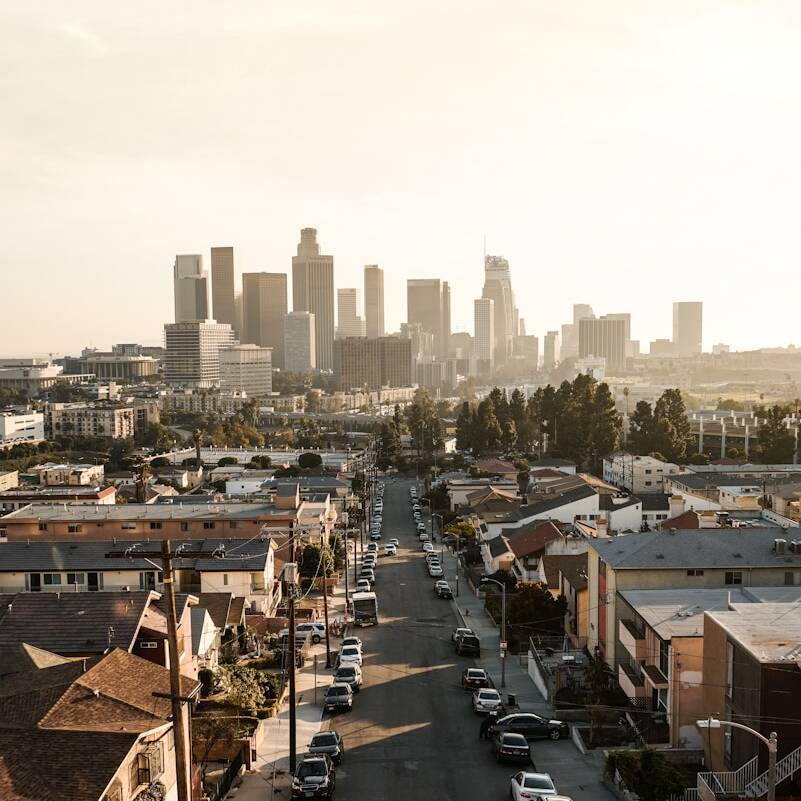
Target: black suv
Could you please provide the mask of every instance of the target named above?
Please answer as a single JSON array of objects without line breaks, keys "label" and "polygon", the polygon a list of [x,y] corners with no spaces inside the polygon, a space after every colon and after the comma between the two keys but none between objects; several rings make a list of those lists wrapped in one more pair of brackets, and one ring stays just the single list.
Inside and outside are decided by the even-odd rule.
[{"label": "black suv", "polygon": [[480,657],[480,642],[478,637],[474,635],[463,635],[456,640],[455,647],[456,653],[460,655]]},{"label": "black suv", "polygon": [[298,766],[292,782],[291,791],[291,798],[303,798],[332,799],[335,787],[335,771],[331,759],[325,754],[306,756]]},{"label": "black suv", "polygon": [[344,754],[344,743],[342,737],[335,730],[321,731],[314,735],[309,745],[309,754],[324,754],[330,758],[335,766],[341,764]]}]

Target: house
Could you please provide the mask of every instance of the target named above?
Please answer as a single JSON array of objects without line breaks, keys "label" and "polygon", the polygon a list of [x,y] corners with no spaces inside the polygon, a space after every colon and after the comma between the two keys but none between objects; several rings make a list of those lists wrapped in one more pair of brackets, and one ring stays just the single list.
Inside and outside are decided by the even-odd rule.
[{"label": "house", "polygon": [[519,471],[515,465],[509,462],[493,457],[476,459],[475,466],[479,472],[489,475],[497,475],[504,479],[511,481],[515,481]]},{"label": "house", "polygon": [[618,678],[620,686],[636,707],[659,715],[658,725],[646,729],[649,743],[660,742],[676,748],[702,748],[707,735],[696,727],[696,721],[709,715],[706,694],[709,672],[707,660],[704,655],[706,636],[706,614],[729,610],[734,605],[772,603],[792,604],[801,600],[801,587],[739,587],[728,588],[624,590],[618,592],[619,617],[618,622]]},{"label": "house", "polygon": [[651,531],[589,541],[588,561],[589,617],[588,646],[602,655],[609,664],[616,665],[620,654],[617,648],[618,621],[622,617],[617,605],[618,591],[641,589],[688,589],[749,586],[771,587],[801,585],[801,547],[787,542],[785,529],[764,525],[752,527]]},{"label": "house", "polygon": [[230,593],[222,592],[205,592],[198,595],[198,606],[205,609],[208,613],[215,629],[218,649],[224,656],[232,656],[240,652],[243,644],[242,640],[246,631],[246,612],[243,598],[237,598]]},{"label": "house", "polygon": [[671,476],[683,473],[685,469],[676,464],[664,461],[651,456],[637,455],[619,451],[605,457],[603,461],[603,480],[637,495],[652,493],[661,493],[665,491],[663,484],[666,476]]},{"label": "house", "polygon": [[543,457],[530,463],[530,470],[537,470],[543,468],[549,468],[557,470],[564,474],[575,475],[577,471],[577,467],[576,463],[570,460],[557,457]]},{"label": "house", "polygon": [[500,535],[508,542],[508,546],[514,557],[511,570],[518,580],[522,582],[539,582],[545,580],[540,563],[546,552],[546,547],[555,541],[565,539],[563,533],[551,520],[545,521],[536,521],[520,529],[506,529],[507,536]]},{"label": "house", "polygon": [[[112,647],[117,647],[165,667],[169,667],[169,654],[166,645],[167,628],[166,603],[160,594],[154,591],[138,592],[58,593],[37,593],[23,592],[4,596],[0,614],[0,651],[25,644],[69,658],[83,658],[103,653]],[[190,607],[197,602],[193,595],[179,594],[176,598],[177,636],[181,674],[196,678],[198,664],[192,659],[191,642],[191,618]]]},{"label": "house", "polygon": [[492,574],[500,570],[506,571],[510,570],[514,561],[514,556],[509,546],[508,540],[504,537],[499,535],[490,540],[482,542],[480,546],[484,568],[486,574]]},{"label": "house", "polygon": [[28,468],[25,474],[34,478],[41,486],[98,486],[104,482],[104,465],[80,464],[59,464],[48,462]]},{"label": "house", "polygon": [[[82,592],[132,590],[163,590],[163,576],[151,560],[136,556],[134,549],[126,559],[107,559],[108,552],[122,552],[126,546],[113,542],[84,541],[80,542],[0,542],[0,592]],[[225,592],[247,600],[260,611],[269,611],[280,601],[280,587],[276,586],[275,563],[276,545],[272,538],[264,536],[244,545],[241,540],[222,539],[189,541],[186,546],[194,551],[207,552],[209,556],[174,560],[176,591],[196,594],[202,592]],[[222,551],[225,557],[211,555]]]},{"label": "house", "polygon": [[[795,603],[733,603],[725,609],[705,612],[704,620],[703,654],[704,666],[704,708],[718,712],[721,720],[743,721],[767,737],[774,731],[778,737],[778,778],[780,782],[798,768],[801,757],[801,730],[798,725],[798,700],[801,696],[801,672],[798,667],[801,650],[801,607],[797,598]],[[714,771],[735,771],[757,756],[757,772],[761,773],[767,769],[766,751],[752,734],[734,729],[719,728],[704,731],[708,762]],[[789,754],[794,754],[791,767],[781,761]],[[730,788],[740,792],[745,788],[741,785]]]},{"label": "house", "polygon": [[206,609],[200,606],[191,607],[192,653],[198,664],[198,669],[209,669],[214,670],[218,667],[220,646],[219,635],[210,615]]},{"label": "house", "polygon": [[[516,481],[508,481],[486,478],[469,478],[461,477],[455,478],[448,478],[445,483],[448,493],[451,511],[456,511],[471,504],[468,499],[474,492],[485,491],[491,488],[500,492],[511,498],[518,495],[518,485]],[[476,498],[481,497],[477,494]]]},{"label": "house", "polygon": [[[172,720],[169,671],[116,647],[107,653],[84,659],[7,675],[0,683],[0,797],[5,801],[126,801],[149,791],[149,798],[175,799],[177,782],[174,737],[181,737],[190,754],[189,715],[185,715],[185,730],[176,733]],[[192,700],[199,695],[199,682],[182,678],[181,695]]]},{"label": "house", "polygon": [[588,619],[588,596],[587,567],[588,557],[586,552],[581,554],[569,554],[546,556],[545,559],[558,574],[558,593],[552,590],[552,594],[564,597],[567,605],[565,617],[565,632],[571,641],[574,647],[583,647],[587,641]]},{"label": "house", "polygon": [[662,521],[667,519],[670,515],[669,500],[669,496],[664,494],[650,493],[641,497],[643,526],[649,529],[657,528]]},{"label": "house", "polygon": [[664,480],[665,492],[671,495],[684,497],[687,508],[699,511],[755,511],[761,508],[760,500],[763,493],[763,481],[756,479],[749,479],[740,475],[732,475],[724,473],[689,473],[671,477]]},{"label": "house", "polygon": [[7,675],[35,670],[67,663],[69,659],[25,643],[17,643],[3,649],[0,653],[0,681]]},{"label": "house", "polygon": [[608,522],[608,531],[617,532],[640,531],[643,521],[643,500],[638,497],[624,493],[599,493],[599,513]]}]

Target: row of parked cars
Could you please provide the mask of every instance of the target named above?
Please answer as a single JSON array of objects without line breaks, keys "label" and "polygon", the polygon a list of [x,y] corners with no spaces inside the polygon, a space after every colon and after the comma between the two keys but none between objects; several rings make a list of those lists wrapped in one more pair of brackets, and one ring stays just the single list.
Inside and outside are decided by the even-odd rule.
[{"label": "row of parked cars", "polygon": [[371,540],[376,541],[381,539],[383,519],[383,499],[385,487],[384,482],[378,482],[375,491],[375,499],[373,507],[373,513],[371,521],[370,536]]},{"label": "row of parked cars", "polygon": [[410,494],[412,513],[415,523],[416,530],[421,540],[427,540],[428,536],[426,532],[426,527],[422,517],[422,508],[418,498],[416,486],[413,485],[410,489]]}]

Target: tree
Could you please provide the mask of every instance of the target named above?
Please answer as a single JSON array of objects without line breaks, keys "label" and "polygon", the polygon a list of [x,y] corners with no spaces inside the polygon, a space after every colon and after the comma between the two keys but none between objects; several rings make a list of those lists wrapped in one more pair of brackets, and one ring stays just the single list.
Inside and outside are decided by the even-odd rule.
[{"label": "tree", "polygon": [[668,801],[673,796],[682,794],[685,786],[684,774],[668,758],[663,752],[648,748],[637,751],[614,751],[608,754],[605,766],[605,774],[611,781],[618,773],[626,788],[637,795],[641,801]]},{"label": "tree", "polygon": [[304,452],[298,458],[298,467],[305,469],[313,469],[321,467],[323,463],[322,457],[319,454],[310,452]]},{"label": "tree", "polygon": [[758,451],[761,462],[765,464],[788,464],[792,462],[794,450],[794,439],[792,433],[786,427],[784,420],[788,410],[778,405],[765,410],[760,410],[763,416],[758,431]]},{"label": "tree", "polygon": [[653,451],[654,419],[652,405],[646,401],[639,401],[630,417],[629,446],[634,453],[643,455]]},{"label": "tree", "polygon": [[254,716],[265,701],[264,693],[256,670],[236,665],[230,665],[221,669],[221,676],[223,685],[227,691],[227,700],[234,706]]},{"label": "tree", "polygon": [[492,403],[489,397],[479,403],[476,413],[473,442],[473,455],[480,455],[490,452],[496,452],[500,449],[502,431]]},{"label": "tree", "polygon": [[464,401],[461,406],[457,417],[456,426],[456,449],[462,451],[468,451],[473,450],[474,442],[474,422],[475,414],[469,403],[470,402]]},{"label": "tree", "polygon": [[566,609],[566,601],[564,597],[554,598],[548,589],[537,583],[519,584],[516,594],[507,599],[507,626],[511,628],[510,640],[519,642],[534,634],[549,633],[558,634],[564,631],[564,616]]},{"label": "tree", "polygon": [[501,423],[501,444],[505,453],[510,453],[515,450],[517,443],[517,432],[514,420],[509,417]]},{"label": "tree", "polygon": [[241,725],[235,718],[219,715],[200,715],[192,718],[192,730],[193,753],[200,764],[202,773],[204,777],[209,758],[216,747],[232,747],[240,737],[241,731]]},{"label": "tree", "polygon": [[654,407],[655,426],[653,448],[662,452],[668,461],[677,463],[684,462],[692,443],[692,432],[685,405],[679,389],[666,389],[657,401]]},{"label": "tree", "polygon": [[322,407],[321,402],[321,396],[319,391],[311,389],[305,393],[304,404],[305,411],[309,413],[319,413]]},{"label": "tree", "polygon": [[223,467],[232,465],[236,465],[239,461],[234,457],[223,457],[217,463],[218,467]]},{"label": "tree", "polygon": [[617,448],[619,442],[622,425],[622,421],[616,410],[614,399],[606,383],[601,383],[596,386],[592,403],[592,440],[591,467],[596,472],[602,469],[603,458]]}]

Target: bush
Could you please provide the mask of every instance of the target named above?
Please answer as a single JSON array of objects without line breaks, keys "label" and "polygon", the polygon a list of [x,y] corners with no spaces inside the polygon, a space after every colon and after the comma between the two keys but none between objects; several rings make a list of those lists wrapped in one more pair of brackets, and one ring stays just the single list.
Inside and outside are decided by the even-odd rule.
[{"label": "bush", "polygon": [[661,752],[646,748],[639,751],[614,751],[608,754],[605,766],[605,775],[612,780],[617,771],[628,790],[637,794],[642,801],[668,801],[671,796],[680,794],[684,791],[685,779],[683,773]]},{"label": "bush", "polygon": [[215,676],[213,671],[207,668],[203,668],[198,671],[198,678],[201,684],[201,696],[206,697],[212,694],[216,681]]},{"label": "bush", "polygon": [[322,457],[316,453],[307,452],[302,454],[298,458],[298,466],[303,469],[312,469],[320,467],[323,462]]},{"label": "bush", "polygon": [[217,466],[222,467],[233,465],[237,465],[238,461],[235,457],[223,457],[218,461]]}]

